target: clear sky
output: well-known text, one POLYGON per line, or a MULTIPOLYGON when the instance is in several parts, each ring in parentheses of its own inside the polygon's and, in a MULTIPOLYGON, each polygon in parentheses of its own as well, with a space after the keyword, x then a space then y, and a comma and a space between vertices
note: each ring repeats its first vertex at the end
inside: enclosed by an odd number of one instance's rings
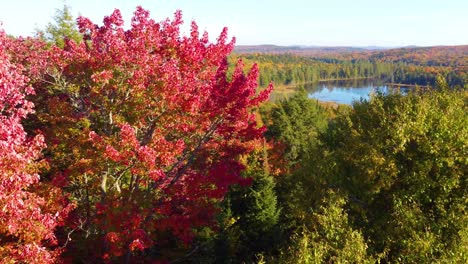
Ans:
MULTIPOLYGON (((337 46, 395 46, 418 45, 422 46, 441 45, 459 45, 468 44, 468 0, 259 0, 233 0, 229 1, 219 0, 66 0, 76 18, 80 14, 100 24, 104 16, 109 14, 116 8, 120 9, 128 23, 136 6, 140 5, 151 12, 152 17, 159 21, 167 17, 172 17, 175 10, 181 9, 187 26, 191 20, 195 20, 201 29, 209 32, 211 41, 216 38, 223 26, 227 26, 231 35, 236 36, 238 44, 314 45, 337 46)), ((35 28, 42 28, 51 21, 56 9, 63 7, 64 0, 0 0, 0 19, 3 23, 3 28, 8 34, 25 36, 33 33, 35 28)))

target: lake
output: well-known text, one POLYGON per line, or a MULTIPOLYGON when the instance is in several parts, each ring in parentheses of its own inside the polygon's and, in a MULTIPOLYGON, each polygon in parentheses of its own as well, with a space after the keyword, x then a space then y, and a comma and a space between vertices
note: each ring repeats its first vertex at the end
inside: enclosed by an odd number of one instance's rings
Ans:
MULTIPOLYGON (((305 85, 304 86, 308 93, 310 98, 314 98, 321 101, 335 102, 339 104, 346 104, 351 105, 353 101, 358 101, 362 99, 367 100, 369 99, 369 95, 378 91, 379 91, 385 94, 398 90, 395 88, 389 87, 380 80, 370 79, 361 79, 357 80, 350 80, 328 81, 321 82, 313 84, 305 85)), ((407 89, 402 89, 403 93, 407 89)))

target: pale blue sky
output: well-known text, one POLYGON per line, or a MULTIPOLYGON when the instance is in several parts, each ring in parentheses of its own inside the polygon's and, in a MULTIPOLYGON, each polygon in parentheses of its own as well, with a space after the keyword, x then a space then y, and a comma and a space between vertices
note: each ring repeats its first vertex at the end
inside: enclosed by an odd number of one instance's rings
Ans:
MULTIPOLYGON (((424 46, 437 45, 457 45, 468 44, 468 0, 307 0, 238 0, 234 1, 212 0, 66 0, 76 17, 79 13, 91 19, 96 23, 101 23, 104 16, 109 14, 116 8, 121 10, 127 25, 136 6, 140 5, 151 12, 152 17, 159 21, 167 17, 172 17, 175 10, 181 9, 187 25, 192 20, 196 21, 201 29, 209 31, 211 41, 216 38, 223 26, 228 26, 231 35, 236 36, 238 44, 315 45, 338 46, 395 46, 418 45, 424 46)), ((42 28, 50 21, 56 9, 63 6, 63 0, 0 0, 0 19, 6 32, 13 35, 31 35, 35 28, 42 28)))

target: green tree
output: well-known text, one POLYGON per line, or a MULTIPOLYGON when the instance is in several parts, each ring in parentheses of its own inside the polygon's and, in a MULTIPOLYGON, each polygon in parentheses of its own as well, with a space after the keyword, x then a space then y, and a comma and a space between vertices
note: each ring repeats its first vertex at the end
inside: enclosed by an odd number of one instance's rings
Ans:
POLYGON ((361 232, 352 228, 348 222, 348 217, 344 207, 346 203, 344 198, 330 191, 324 197, 321 202, 323 204, 315 209, 309 208, 312 213, 306 213, 307 220, 302 222, 303 224, 292 236, 290 241, 283 249, 276 262, 281 263, 375 263, 375 259, 367 255, 367 245, 361 232))
POLYGON ((348 201, 348 212, 352 225, 362 230, 365 237, 370 240, 370 248, 372 253, 387 253, 388 262, 399 262, 427 263, 441 261, 465 263, 468 259, 467 234, 468 216, 466 208, 468 199, 467 187, 468 163, 468 127, 467 104, 468 98, 466 92, 444 91, 438 92, 432 91, 421 95, 411 94, 406 96, 395 94, 386 96, 378 95, 370 100, 354 104, 353 111, 339 117, 329 126, 328 137, 325 141, 330 156, 328 170, 328 185, 346 194, 348 201))
POLYGON ((238 263, 244 261, 250 263, 254 261, 260 255, 269 255, 276 249, 279 236, 277 225, 280 213, 277 202, 277 198, 275 190, 275 179, 268 173, 267 157, 267 153, 265 149, 260 149, 248 156, 245 162, 247 165, 243 176, 252 178, 252 183, 249 187, 237 186, 233 186, 227 196, 224 202, 224 216, 221 222, 222 229, 215 245, 216 249, 217 263, 238 263))
POLYGON ((56 9, 56 12, 53 18, 54 22, 50 23, 46 26, 45 30, 37 30, 37 34, 48 42, 53 43, 59 47, 63 48, 65 44, 65 40, 68 39, 75 41, 77 43, 81 42, 82 36, 77 27, 75 20, 72 15, 71 8, 67 5, 65 3, 62 9, 56 9))
POLYGON ((308 99, 306 91, 302 90, 290 98, 280 102, 271 109, 263 109, 264 118, 268 126, 267 136, 286 145, 284 157, 288 162, 291 169, 287 175, 282 175, 278 180, 277 190, 282 211, 280 219, 281 239, 281 255, 274 254, 266 257, 269 262, 288 263, 358 262, 373 261, 366 253, 367 246, 361 233, 350 225, 344 208, 345 198, 330 191, 325 180, 327 175, 322 173, 328 171, 324 162, 325 155, 320 154, 320 134, 324 132, 327 126, 329 115, 316 101, 308 99))
POLYGON ((319 132, 325 130, 327 125, 328 119, 326 111, 317 101, 309 99, 306 91, 302 89, 295 94, 290 98, 277 103, 273 108, 268 111, 263 111, 263 115, 264 123, 267 124, 268 129, 266 133, 267 138, 276 140, 286 145, 286 149, 284 155, 285 159, 292 164, 295 164, 310 154, 308 151, 312 145, 316 144, 319 132))

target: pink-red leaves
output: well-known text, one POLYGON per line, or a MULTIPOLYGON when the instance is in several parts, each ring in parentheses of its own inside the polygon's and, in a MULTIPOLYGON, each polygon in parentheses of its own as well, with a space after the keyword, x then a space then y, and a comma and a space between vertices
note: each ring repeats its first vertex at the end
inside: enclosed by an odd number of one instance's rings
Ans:
MULTIPOLYGON (((176 12, 174 19, 158 23, 149 18, 149 12, 138 6, 129 29, 124 29, 121 15, 118 9, 104 19, 104 26, 99 26, 85 18, 78 18, 79 29, 84 35, 84 41, 79 44, 68 41, 63 49, 44 49, 39 42, 15 42, 19 47, 11 46, 11 52, 32 47, 36 50, 15 57, 15 61, 25 67, 24 72, 41 92, 36 98, 38 103, 37 128, 43 130, 48 147, 47 153, 57 185, 69 191, 71 196, 78 204, 68 224, 73 239, 67 244, 70 250, 90 247, 84 252, 93 252, 98 256, 85 256, 91 259, 99 257, 107 261, 124 255, 128 257, 147 248, 164 246, 160 240, 169 233, 187 243, 191 241, 197 228, 214 225, 216 202, 223 198, 230 185, 249 183, 239 175, 243 167, 238 161, 240 156, 249 153, 262 136, 263 129, 257 127, 251 110, 267 98, 271 88, 259 94, 256 90, 258 70, 255 65, 246 76, 240 60, 231 79, 227 77, 228 68, 227 57, 234 47, 234 40, 228 42, 227 28, 223 30, 215 43, 209 43, 206 32, 200 37, 196 23, 192 22, 190 36, 182 36, 179 31, 183 21, 180 12, 176 12)), ((22 118, 31 111, 32 105, 25 100, 17 113, 22 118)), ((33 162, 42 146, 37 147, 26 160, 33 162)), ((28 185, 38 181, 37 174, 32 173, 28 185)), ((19 140, 20 146, 25 139, 24 132, 19 140)), ((21 92, 14 100, 23 100, 21 92)), ((24 84, 23 94, 29 92, 24 84)))
POLYGON ((33 89, 27 85, 28 79, 21 73, 23 67, 12 65, 5 49, 10 43, 4 32, 0 30, 0 257, 3 261, 10 262, 41 263, 52 263, 59 251, 50 250, 47 246, 55 246, 57 242, 53 231, 64 215, 65 211, 53 212, 47 207, 48 202, 37 193, 30 191, 38 188, 39 176, 37 172, 42 163, 37 161, 41 155, 41 150, 45 146, 42 134, 29 139, 20 122, 28 115, 33 112, 33 104, 24 97, 34 93, 33 89))

